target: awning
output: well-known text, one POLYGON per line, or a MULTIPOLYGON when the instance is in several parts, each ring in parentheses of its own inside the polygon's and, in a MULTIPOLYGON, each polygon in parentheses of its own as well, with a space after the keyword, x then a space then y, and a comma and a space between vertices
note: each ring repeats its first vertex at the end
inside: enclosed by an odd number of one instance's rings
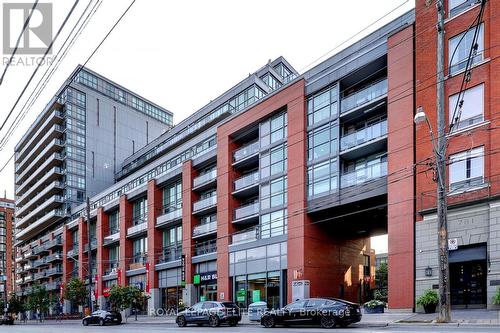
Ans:
POLYGON ((449 263, 468 262, 468 261, 487 260, 487 248, 485 244, 477 246, 459 249, 457 250, 449 251, 449 263))

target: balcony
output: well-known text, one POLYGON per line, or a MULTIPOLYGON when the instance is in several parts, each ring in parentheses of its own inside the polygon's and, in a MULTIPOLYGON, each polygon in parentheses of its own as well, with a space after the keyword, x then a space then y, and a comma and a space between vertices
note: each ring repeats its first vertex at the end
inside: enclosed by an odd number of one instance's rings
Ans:
POLYGON ((140 254, 136 254, 132 259, 128 269, 131 270, 139 269, 144 267, 146 262, 147 262, 147 255, 146 253, 142 253, 140 254))
POLYGON ((41 191, 35 194, 30 190, 28 191, 21 197, 16 201, 16 205, 18 206, 17 215, 20 218, 30 209, 39 205, 48 197, 54 194, 62 193, 64 185, 61 181, 54 181, 42 187, 41 191))
POLYGON ((51 268, 45 271, 46 276, 48 277, 57 275, 61 275, 63 273, 62 268, 61 266, 58 266, 51 268))
POLYGON ((182 207, 177 207, 165 206, 161 209, 162 215, 158 216, 156 220, 156 226, 159 227, 169 225, 169 224, 182 219, 182 207))
POLYGON ((49 264, 46 259, 47 258, 43 258, 38 260, 33 261, 32 267, 35 268, 39 268, 48 266, 49 264))
POLYGON ((17 236, 18 240, 24 241, 32 237, 38 232, 43 229, 48 227, 62 218, 69 215, 62 209, 58 208, 48 212, 42 217, 41 217, 22 230, 18 231, 17 236))
MULTIPOLYGON (((93 250, 97 248, 97 239, 93 237, 90 242, 91 250, 93 250)), ((89 247, 87 243, 84 247, 84 252, 87 252, 89 249, 89 247)))
MULTIPOLYGON (((58 154, 53 154, 61 151, 64 145, 64 141, 60 139, 53 139, 45 146, 35 151, 30 152, 27 159, 24 160, 18 164, 19 168, 17 170, 18 176, 24 175, 30 170, 37 171, 30 174, 35 174, 46 168, 48 164, 48 162, 53 163, 55 159, 61 160, 62 155, 58 154)), ((18 185, 22 178, 20 179, 16 179, 18 185)))
POLYGON ((78 256, 79 248, 79 244, 75 243, 77 244, 74 244, 72 249, 67 252, 67 256, 69 257, 73 257, 78 256))
POLYGON ((46 271, 41 271, 43 272, 35 273, 34 276, 34 280, 37 280, 48 279, 48 277, 46 273, 46 271))
POLYGON ((259 203, 258 201, 256 202, 239 207, 234 210, 233 219, 232 223, 249 223, 253 222, 258 221, 259 215, 259 203))
POLYGON ((205 212, 213 209, 216 208, 217 201, 217 197, 218 196, 215 195, 202 199, 198 201, 193 204, 193 213, 197 214, 198 213, 205 212))
POLYGON ((239 178, 234 181, 234 188, 233 195, 242 196, 254 195, 254 194, 258 193, 259 179, 259 173, 258 171, 246 175, 239 178))
POLYGON ((182 247, 179 243, 179 245, 175 245, 162 248, 162 254, 159 259, 159 263, 165 263, 180 260, 182 253, 182 247))
POLYGON ((58 280, 53 281, 46 284, 46 290, 51 291, 55 290, 59 290, 62 282, 59 278, 58 280))
POLYGON ((193 236, 191 237, 196 238, 206 236, 214 233, 217 232, 217 223, 216 221, 208 223, 199 225, 198 225, 193 228, 193 236))
POLYGON ((44 244, 45 245, 47 249, 51 249, 57 247, 62 247, 63 245, 62 239, 58 237, 59 238, 52 239, 54 240, 49 241, 44 244))
POLYGON ((44 217, 42 216, 49 212, 46 211, 63 203, 65 199, 59 195, 54 195, 50 197, 40 205, 36 207, 29 213, 19 220, 18 220, 15 227, 19 228, 35 220, 39 217, 44 217))
POLYGON ((217 177, 217 171, 218 170, 214 169, 201 175, 193 179, 193 190, 204 190, 210 187, 216 183, 217 177))
POLYGON ((376 179, 383 177, 387 175, 387 161, 385 161, 370 165, 365 167, 354 171, 342 174, 341 179, 341 188, 344 188, 352 186, 360 185, 368 181, 376 179))
POLYGON ((257 226, 237 233, 234 233, 231 237, 231 244, 239 244, 246 243, 258 240, 259 238, 259 229, 257 226))
POLYGON ((54 253, 46 257, 45 258, 47 263, 50 263, 58 261, 62 261, 63 256, 61 251, 58 253, 54 253))
POLYGON ((119 267, 119 262, 117 261, 113 261, 104 264, 104 275, 107 276, 112 275, 116 275, 119 267))
POLYGON ((120 240, 120 233, 118 229, 114 229, 116 230, 109 230, 109 235, 104 238, 103 245, 108 245, 116 242, 120 240))
POLYGON ((23 254, 22 255, 18 255, 15 260, 16 263, 20 263, 27 262, 27 260, 23 254))
POLYGON ((30 275, 28 275, 24 277, 24 283, 28 283, 33 281, 34 279, 34 275, 32 274, 30 275))
POLYGON ((341 114, 364 108, 370 106, 374 103, 382 99, 386 96, 388 88, 388 82, 386 78, 382 80, 374 83, 356 92, 345 97, 341 101, 341 114))
POLYGON ((46 244, 43 244, 38 246, 33 249, 33 253, 36 255, 39 255, 43 253, 47 253, 49 252, 46 246, 46 244))
POLYGON ((217 250, 217 244, 216 239, 211 239, 213 240, 203 241, 205 242, 196 243, 194 247, 194 254, 195 256, 204 255, 212 253, 215 253, 217 250))
POLYGON ((31 200, 32 196, 36 196, 36 194, 42 191, 47 187, 49 183, 61 179, 64 172, 65 172, 62 168, 58 167, 54 167, 50 169, 42 175, 39 176, 34 174, 28 178, 28 180, 22 184, 18 186, 15 190, 20 202, 27 200, 27 201, 31 200))
POLYGON ((19 285, 24 284, 24 278, 19 278, 15 280, 16 284, 19 285))
POLYGON ((146 232, 147 230, 147 223, 145 222, 141 222, 141 223, 128 228, 127 231, 127 237, 130 237, 140 235, 146 232))
POLYGON ((233 154, 233 165, 245 164, 247 164, 243 162, 250 162, 256 158, 258 163, 258 155, 260 147, 259 141, 255 141, 236 150, 233 154))
POLYGON ((366 156, 383 149, 385 145, 385 139, 387 136, 387 120, 385 119, 350 134, 343 136, 340 141, 340 145, 341 155, 348 159, 356 159, 362 156, 366 156))

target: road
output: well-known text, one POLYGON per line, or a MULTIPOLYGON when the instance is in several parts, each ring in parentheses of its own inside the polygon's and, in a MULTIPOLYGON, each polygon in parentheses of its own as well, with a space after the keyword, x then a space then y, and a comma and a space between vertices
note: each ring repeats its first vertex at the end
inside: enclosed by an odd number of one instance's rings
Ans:
MULTIPOLYGON (((217 328, 190 326, 183 328, 179 328, 175 324, 155 323, 128 323, 117 326, 107 326, 105 327, 93 326, 84 327, 77 323, 45 323, 41 324, 32 323, 26 324, 20 324, 8 327, 4 326, 0 326, 0 332, 5 332, 54 333, 59 332, 78 333, 82 332, 89 333, 98 333, 102 332, 111 333, 123 333, 132 332, 136 333, 159 332, 176 332, 191 333, 222 332, 235 333, 240 332, 251 333, 255 332, 280 333, 307 332, 316 333, 328 331, 319 327, 315 328, 298 327, 292 328, 277 327, 272 329, 266 329, 258 325, 241 325, 237 327, 232 327, 222 326, 217 328)), ((418 325, 414 325, 392 325, 381 327, 350 327, 342 329, 338 328, 331 331, 338 332, 361 333, 375 332, 412 333, 426 332, 441 333, 458 333, 462 332, 487 333, 500 332, 499 326, 446 326, 418 325)))

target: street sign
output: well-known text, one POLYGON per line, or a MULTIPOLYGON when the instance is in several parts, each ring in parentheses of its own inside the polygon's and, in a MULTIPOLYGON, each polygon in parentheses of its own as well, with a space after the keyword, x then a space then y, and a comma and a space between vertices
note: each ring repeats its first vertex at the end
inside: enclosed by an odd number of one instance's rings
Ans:
POLYGON ((457 250, 458 248, 458 239, 456 238, 451 238, 453 239, 448 239, 448 250, 450 251, 457 250))

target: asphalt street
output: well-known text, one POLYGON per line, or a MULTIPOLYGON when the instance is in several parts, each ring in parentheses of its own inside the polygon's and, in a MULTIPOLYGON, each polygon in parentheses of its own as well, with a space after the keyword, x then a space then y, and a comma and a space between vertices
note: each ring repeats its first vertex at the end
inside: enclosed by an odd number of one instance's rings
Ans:
MULTIPOLYGON (((130 332, 138 333, 153 332, 179 332, 190 333, 195 332, 199 333, 212 332, 229 332, 227 333, 245 332, 249 333, 254 332, 281 333, 286 332, 310 332, 312 333, 328 331, 318 327, 299 327, 289 328, 279 327, 268 329, 262 327, 258 325, 242 325, 235 327, 222 326, 217 328, 190 326, 181 329, 174 324, 159 323, 155 324, 150 323, 146 324, 142 323, 126 323, 122 325, 101 327, 97 326, 92 326, 84 327, 76 323, 46 323, 41 324, 32 323, 26 324, 20 324, 12 326, 0 326, 0 332, 13 332, 46 333, 65 332, 78 333, 76 332, 94 333, 107 332, 107 333, 130 332)), ((469 325, 459 326, 455 325, 440 326, 430 325, 392 325, 381 327, 353 327, 332 329, 331 331, 338 332, 363 333, 374 332, 415 333, 419 332, 452 333, 464 332, 485 333, 500 332, 500 327, 496 326, 487 326, 469 325)))

